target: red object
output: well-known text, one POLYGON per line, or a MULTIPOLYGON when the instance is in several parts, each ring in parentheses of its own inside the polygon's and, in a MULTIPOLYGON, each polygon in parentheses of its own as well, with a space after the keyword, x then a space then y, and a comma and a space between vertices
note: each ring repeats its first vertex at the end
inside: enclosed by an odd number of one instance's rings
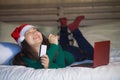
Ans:
POLYGON ((107 65, 109 62, 110 48, 110 41, 102 41, 100 42, 96 42, 94 45, 94 62, 93 67, 95 67, 103 65, 107 65))
POLYGON ((62 17, 64 18, 59 18, 59 20, 61 24, 62 27, 67 27, 67 21, 66 17, 62 17))
POLYGON ((69 24, 69 27, 70 31, 73 31, 78 28, 80 23, 85 17, 83 16, 80 16, 76 17, 75 21, 73 23, 69 24))
POLYGON ((23 28, 27 25, 29 24, 22 24, 22 25, 18 27, 13 31, 11 35, 16 41, 17 43, 18 41, 19 36, 20 38, 20 33, 23 28))

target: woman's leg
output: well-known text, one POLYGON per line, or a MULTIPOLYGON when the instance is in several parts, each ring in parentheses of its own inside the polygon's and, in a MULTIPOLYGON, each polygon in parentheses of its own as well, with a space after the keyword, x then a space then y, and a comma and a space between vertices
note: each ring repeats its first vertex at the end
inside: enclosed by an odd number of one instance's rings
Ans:
POLYGON ((82 53, 82 52, 78 47, 72 46, 69 44, 69 40, 68 36, 69 34, 67 28, 68 28, 67 23, 67 19, 65 18, 60 18, 61 27, 59 28, 61 28, 60 31, 60 38, 59 42, 63 49, 64 50, 68 51, 68 52, 72 53, 75 58, 76 61, 84 60, 85 58, 85 54, 82 53))
POLYGON ((81 49, 86 53, 87 59, 93 59, 93 53, 94 53, 92 45, 88 42, 82 34, 79 29, 77 29, 72 32, 74 37, 78 44, 80 49, 81 49))
POLYGON ((87 41, 78 28, 79 27, 79 23, 80 23, 83 18, 84 20, 84 16, 78 16, 73 23, 70 24, 68 28, 69 28, 73 35, 73 36, 77 42, 79 46, 79 48, 85 52, 87 59, 93 59, 93 48, 89 42, 87 41))
POLYGON ((69 45, 68 33, 69 35, 67 28, 67 19, 65 18, 60 18, 59 20, 61 24, 61 25, 60 29, 61 27, 60 32, 60 37, 59 42, 62 47, 63 48, 67 48, 65 47, 69 45))

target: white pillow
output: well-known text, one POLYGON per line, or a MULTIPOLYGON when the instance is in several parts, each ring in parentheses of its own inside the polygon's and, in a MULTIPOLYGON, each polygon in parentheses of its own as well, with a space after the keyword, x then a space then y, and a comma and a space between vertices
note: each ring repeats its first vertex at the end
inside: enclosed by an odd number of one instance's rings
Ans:
POLYGON ((104 24, 91 26, 87 27, 80 27, 80 29, 83 34, 88 41, 94 46, 94 42, 98 41, 109 40, 111 41, 111 48, 120 48, 120 21, 118 22, 113 22, 104 24))
POLYGON ((0 41, 5 42, 14 42, 15 44, 15 41, 11 36, 12 31, 19 25, 17 24, 10 24, 2 22, 0 22, 1 26, 0 24, 0 41))
POLYGON ((20 50, 20 46, 17 45, 17 44, 5 42, 0 42, 0 64, 3 65, 9 65, 11 62, 13 58, 20 50))

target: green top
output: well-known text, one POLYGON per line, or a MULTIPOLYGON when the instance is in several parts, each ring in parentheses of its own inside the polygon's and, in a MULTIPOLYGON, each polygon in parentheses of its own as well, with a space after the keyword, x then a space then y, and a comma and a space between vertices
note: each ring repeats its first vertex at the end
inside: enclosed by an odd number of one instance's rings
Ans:
MULTIPOLYGON (((63 51, 61 47, 61 46, 55 44, 51 44, 49 49, 47 50, 47 54, 49 58, 49 68, 62 68, 67 66, 74 62, 75 60, 72 54, 66 51, 63 51)), ((29 58, 25 57, 23 59, 27 64, 28 67, 31 67, 37 69, 44 68, 41 63, 40 61, 33 60, 29 58)))

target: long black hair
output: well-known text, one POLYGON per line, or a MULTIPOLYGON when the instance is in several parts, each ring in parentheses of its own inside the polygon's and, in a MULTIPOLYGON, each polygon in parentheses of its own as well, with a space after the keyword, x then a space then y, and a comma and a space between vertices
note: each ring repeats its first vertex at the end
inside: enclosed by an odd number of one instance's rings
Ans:
MULTIPOLYGON (((25 39, 22 43, 21 41, 21 51, 14 57, 13 61, 13 65, 20 65, 27 66, 26 62, 23 60, 23 57, 31 58, 30 59, 39 61, 40 59, 40 57, 36 54, 39 54, 35 52, 31 47, 30 45, 29 47, 29 45, 26 41, 25 39)), ((48 40, 45 35, 42 34, 43 40, 42 44, 48 45, 46 46, 48 47, 47 50, 49 48, 50 44, 48 40)))

